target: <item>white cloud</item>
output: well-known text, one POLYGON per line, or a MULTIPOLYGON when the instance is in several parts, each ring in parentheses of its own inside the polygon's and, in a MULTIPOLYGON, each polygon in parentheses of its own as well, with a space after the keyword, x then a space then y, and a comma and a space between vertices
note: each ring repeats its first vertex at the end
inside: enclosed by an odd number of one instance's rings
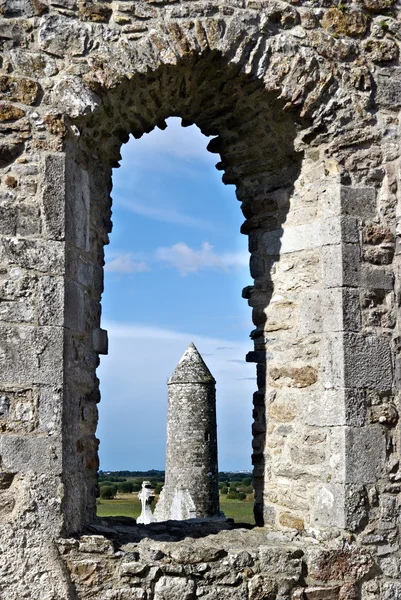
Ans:
POLYGON ((118 199, 119 206, 120 205, 134 213, 154 220, 181 225, 187 227, 192 227, 200 229, 205 229, 211 231, 216 229, 213 225, 207 221, 187 215, 173 208, 164 208, 155 206, 151 206, 148 204, 135 202, 122 197, 118 199))
POLYGON ((109 272, 120 273, 125 273, 125 274, 137 272, 142 272, 150 270, 148 266, 143 260, 139 261, 135 261, 132 253, 121 253, 119 254, 115 254, 110 256, 109 260, 106 260, 105 267, 105 271, 109 272))
POLYGON ((102 357, 98 373, 101 382, 102 400, 99 406, 100 416, 98 435, 101 441, 100 449, 101 469, 131 469, 164 468, 165 439, 167 400, 167 381, 189 343, 193 341, 205 359, 209 368, 216 379, 219 453, 219 464, 221 469, 250 469, 252 405, 252 395, 256 388, 254 365, 246 363, 241 364, 231 361, 242 359, 250 349, 250 341, 238 342, 133 323, 102 322, 102 326, 108 330, 110 343, 109 356, 102 357), (216 354, 215 348, 224 348, 216 354))
POLYGON ((176 117, 172 117, 167 120, 168 127, 166 132, 156 128, 149 134, 145 134, 138 140, 123 147, 122 154, 124 161, 128 159, 144 167, 154 167, 156 161, 162 160, 165 165, 170 165, 174 160, 175 168, 180 168, 182 162, 187 163, 195 163, 199 162, 213 164, 216 162, 216 156, 208 152, 206 148, 210 140, 201 133, 200 129, 196 126, 192 126, 183 128, 181 125, 181 119, 176 117), (177 165, 177 158, 180 162, 177 165))
POLYGON ((157 259, 166 263, 178 270, 181 275, 185 276, 191 273, 195 273, 203 269, 214 269, 227 271, 231 268, 241 267, 248 264, 249 256, 247 252, 234 252, 218 254, 213 251, 213 246, 207 242, 202 243, 201 247, 198 251, 193 249, 183 242, 179 242, 169 247, 161 247, 157 249, 156 254, 157 259))

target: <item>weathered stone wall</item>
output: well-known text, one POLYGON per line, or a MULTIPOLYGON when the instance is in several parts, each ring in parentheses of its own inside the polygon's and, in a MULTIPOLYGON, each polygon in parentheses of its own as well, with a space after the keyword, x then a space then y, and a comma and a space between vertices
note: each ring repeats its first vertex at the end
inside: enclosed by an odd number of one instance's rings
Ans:
POLYGON ((305 541, 335 539, 370 548, 376 557, 376 573, 387 577, 355 592, 365 598, 398 598, 401 593, 399 566, 399 303, 399 143, 401 6, 391 0, 362 0, 338 4, 337 0, 269 0, 77 2, 73 0, 3 0, 1 11, 0 139, 0 331, 1 465, 0 508, 2 557, 0 578, 7 600, 40 596, 45 600, 74 597, 75 592, 53 541, 58 536, 82 531, 95 517, 97 442, 95 435, 99 395, 96 374, 99 353, 107 351, 107 339, 100 327, 100 299, 103 288, 103 248, 111 228, 111 168, 118 165, 120 144, 164 124, 169 115, 181 116, 185 125, 195 122, 211 139, 209 150, 219 154, 224 183, 234 184, 246 220, 241 231, 249 236, 250 267, 254 285, 243 292, 252 308, 254 348, 247 357, 257 365, 258 390, 255 394, 253 454, 257 521, 275 529, 294 528, 305 541))
MULTIPOLYGON (((78 539, 58 539, 58 548, 69 572, 78 597, 87 600, 192 600, 199 598, 210 600, 352 600, 362 597, 371 600, 378 597, 381 577, 372 578, 376 566, 368 550, 339 543, 315 545, 292 534, 267 533, 262 529, 248 530, 225 525, 177 522, 134 527, 116 519, 97 528, 103 530, 103 535, 86 535, 78 539)), ((389 599, 397 596, 382 595, 389 599)), ((387 582, 383 590, 390 589, 387 582)))

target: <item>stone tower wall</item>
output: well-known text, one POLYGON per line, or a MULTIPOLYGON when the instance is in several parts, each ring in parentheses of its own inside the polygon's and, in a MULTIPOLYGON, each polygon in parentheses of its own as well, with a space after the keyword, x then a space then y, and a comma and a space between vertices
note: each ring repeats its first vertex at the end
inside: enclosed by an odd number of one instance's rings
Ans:
POLYGON ((158 507, 155 513, 159 521, 175 517, 173 509, 176 493, 184 489, 190 494, 194 510, 194 517, 211 517, 219 515, 218 462, 217 447, 216 398, 215 381, 195 347, 190 344, 169 381, 168 386, 167 438, 166 451, 166 473, 165 484, 159 503, 163 504, 164 516, 158 515, 158 507))
MULTIPOLYGON (((219 155, 217 166, 226 184, 234 184, 245 220, 241 231, 249 236, 250 270, 255 284, 242 292, 252 308, 254 346, 247 359, 256 363, 258 389, 254 396, 253 454, 257 520, 276 530, 297 530, 306 547, 339 541, 334 551, 339 566, 346 545, 372 552, 374 567, 356 585, 355 597, 393 599, 401 594, 399 563, 400 433, 399 416, 400 275, 399 271, 400 199, 399 160, 401 77, 399 58, 401 7, 397 0, 361 0, 342 4, 329 0, 245 0, 153 2, 87 2, 71 0, 3 0, 0 22, 1 66, 0 83, 0 327, 1 467, 0 508, 2 556, 0 578, 9 600, 39 596, 46 600, 75 598, 71 580, 72 562, 66 571, 53 540, 82 530, 94 520, 97 488, 97 418, 99 354, 107 350, 106 337, 100 326, 100 300, 103 289, 103 248, 111 228, 111 175, 120 158, 120 144, 164 125, 167 116, 181 116, 184 125, 195 122, 211 139, 209 150, 219 155)), ((153 599, 155 582, 137 598, 153 599)), ((346 577, 340 569, 330 570, 330 577, 346 577)), ((131 597, 120 591, 117 600, 131 597)))

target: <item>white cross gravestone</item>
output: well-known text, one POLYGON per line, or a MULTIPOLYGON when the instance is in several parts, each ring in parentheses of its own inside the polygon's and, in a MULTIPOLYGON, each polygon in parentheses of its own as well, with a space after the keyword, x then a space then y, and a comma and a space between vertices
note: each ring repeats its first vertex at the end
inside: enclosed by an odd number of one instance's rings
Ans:
POLYGON ((138 495, 139 499, 141 500, 142 508, 141 515, 138 517, 137 522, 139 524, 149 524, 155 522, 155 519, 152 512, 151 505, 155 497, 154 490, 151 485, 150 481, 144 481, 142 484, 142 488, 138 495))

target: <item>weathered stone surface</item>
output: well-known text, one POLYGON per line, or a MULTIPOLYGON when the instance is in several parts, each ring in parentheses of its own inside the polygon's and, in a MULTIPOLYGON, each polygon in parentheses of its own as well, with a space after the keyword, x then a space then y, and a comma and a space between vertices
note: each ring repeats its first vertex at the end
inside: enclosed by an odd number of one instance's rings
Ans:
POLYGON ((71 56, 77 56, 83 54, 88 37, 88 31, 86 26, 78 24, 74 19, 55 14, 43 17, 39 33, 39 43, 41 48, 45 51, 56 56, 64 57, 66 52, 71 56))
POLYGON ((368 25, 368 20, 367 15, 359 11, 347 11, 336 8, 332 8, 325 12, 321 22, 323 27, 336 34, 343 34, 354 37, 362 37, 366 32, 368 25))
POLYGON ((103 4, 90 2, 81 2, 79 6, 79 16, 81 20, 85 21, 89 21, 102 23, 106 23, 109 21, 112 14, 112 10, 107 4, 103 4))
POLYGON ((28 105, 34 105, 38 99, 39 91, 39 85, 35 80, 20 77, 19 78, 9 75, 0 75, 0 100, 7 100, 13 102, 19 102, 28 105))
POLYGON ((0 122, 4 122, 15 121, 21 118, 25 115, 25 112, 20 108, 7 103, 0 103, 0 122))
POLYGON ((218 482, 215 380, 192 341, 168 381, 168 418, 166 453, 166 468, 165 483, 154 512, 155 521, 182 520, 190 518, 208 518, 220 516, 218 482))
POLYGON ((257 575, 250 580, 248 586, 249 594, 248 596, 249 600, 275 600, 277 597, 277 593, 278 589, 277 582, 269 578, 262 575, 257 575))
POLYGON ((288 367, 274 368, 270 369, 269 373, 276 385, 287 385, 290 387, 294 387, 301 388, 308 387, 316 383, 318 377, 315 369, 309 365, 304 367, 288 367))
POLYGON ((163 576, 156 582, 154 600, 176 600, 176 598, 182 598, 182 600, 193 600, 195 591, 195 582, 191 580, 187 580, 183 578, 171 577, 163 576))
POLYGON ((382 105, 395 107, 401 105, 400 95, 401 85, 401 68, 397 66, 398 67, 393 67, 379 70, 375 78, 377 86, 376 97, 376 101, 382 105))
POLYGON ((322 550, 318 548, 309 550, 309 574, 310 578, 318 581, 343 580, 347 578, 359 580, 369 572, 374 563, 370 553, 359 548, 352 548, 348 550, 322 550))
POLYGON ((222 2, 111 2, 63 0, 4 0, 1 9, 0 191, 0 439, 2 472, 14 475, 5 479, 0 513, 2 558, 0 576, 8 600, 35 597, 63 600, 75 594, 78 600, 154 600, 155 596, 248 600, 252 594, 288 600, 295 586, 299 598, 331 597, 373 600, 398 596, 397 548, 399 465, 398 427, 400 270, 399 265, 399 115, 401 88, 399 3, 388 0, 358 0, 354 2, 261 0, 222 2), (235 539, 204 524, 202 541, 195 545, 194 529, 182 546, 149 547, 160 538, 184 541, 185 527, 138 530, 114 552, 110 539, 64 543, 65 569, 54 549, 54 538, 82 531, 94 518, 96 509, 98 353, 105 350, 99 301, 103 290, 103 250, 111 230, 111 169, 119 163, 121 143, 150 131, 172 114, 183 117, 183 124, 195 123, 214 138, 208 148, 218 154, 224 182, 234 184, 246 220, 241 230, 249 236, 250 268, 254 283, 246 293, 255 327, 248 359, 256 362, 258 390, 254 396, 253 455, 257 522, 274 528, 274 548, 267 546, 267 532, 245 532, 235 539), (384 565, 371 568, 352 552, 368 545, 384 565), (327 556, 315 569, 301 553, 315 547, 327 556), (296 551, 285 550, 293 539, 301 542, 296 551))

